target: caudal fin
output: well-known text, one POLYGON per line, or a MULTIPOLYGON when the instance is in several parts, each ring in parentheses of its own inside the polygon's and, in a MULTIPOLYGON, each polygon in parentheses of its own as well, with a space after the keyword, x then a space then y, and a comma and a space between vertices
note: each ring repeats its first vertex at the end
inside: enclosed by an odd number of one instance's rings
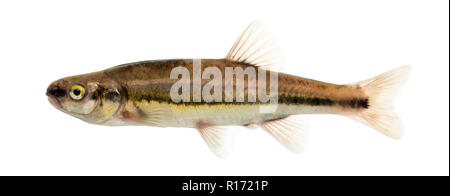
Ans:
POLYGON ((403 129, 402 124, 392 107, 392 100, 394 96, 407 79, 410 71, 410 66, 403 66, 367 80, 359 82, 356 85, 360 87, 369 98, 369 105, 368 109, 362 110, 357 117, 362 122, 388 136, 397 139, 403 135, 403 129))

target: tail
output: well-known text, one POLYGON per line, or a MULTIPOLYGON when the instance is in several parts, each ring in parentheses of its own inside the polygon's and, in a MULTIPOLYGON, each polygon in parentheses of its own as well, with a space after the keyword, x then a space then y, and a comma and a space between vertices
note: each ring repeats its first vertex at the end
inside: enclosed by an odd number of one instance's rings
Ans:
POLYGON ((403 66, 367 80, 356 83, 357 86, 361 87, 363 91, 369 98, 369 105, 368 109, 363 110, 357 115, 357 119, 362 122, 388 136, 397 139, 403 135, 403 128, 401 122, 395 113, 392 106, 392 99, 396 93, 407 79, 410 71, 410 66, 403 66))

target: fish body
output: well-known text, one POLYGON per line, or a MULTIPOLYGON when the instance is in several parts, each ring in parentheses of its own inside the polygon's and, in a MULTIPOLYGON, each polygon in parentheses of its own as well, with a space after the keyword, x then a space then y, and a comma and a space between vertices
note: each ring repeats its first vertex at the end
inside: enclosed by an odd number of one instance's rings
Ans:
MULTIPOLYGON (((99 72, 67 78, 57 82, 52 86, 58 86, 58 83, 76 83, 72 78, 80 82, 81 78, 85 79, 84 83, 94 82, 101 85, 109 83, 113 86, 117 86, 117 93, 121 95, 119 99, 112 96, 105 96, 101 102, 112 102, 118 108, 109 117, 101 122, 93 122, 98 124, 113 125, 128 125, 139 124, 169 127, 196 127, 197 122, 201 121, 216 125, 244 125, 282 118, 291 115, 302 114, 325 113, 356 112, 367 107, 368 97, 359 89, 350 85, 338 85, 312 80, 278 72, 278 109, 272 113, 259 113, 259 107, 268 103, 250 102, 247 98, 242 102, 208 102, 203 99, 198 102, 175 102, 170 99, 170 88, 178 81, 170 78, 170 71, 177 67, 185 67, 192 73, 194 59, 175 59, 173 60, 145 61, 121 65, 99 72), (158 108, 165 111, 164 119, 152 118, 152 108, 158 108)), ((243 63, 229 61, 225 59, 201 59, 202 69, 209 67, 217 67, 225 73, 225 67, 240 67, 244 69, 250 65, 243 63)), ((101 89, 95 94, 102 94, 101 89)), ((191 80, 190 86, 194 85, 191 80)), ((225 76, 221 79, 225 81, 225 76)))
POLYGON ((252 44, 246 49, 245 45, 248 40, 250 30, 254 31, 256 27, 250 26, 235 44, 225 59, 180 59, 143 61, 116 66, 102 71, 64 78, 54 82, 46 89, 49 100, 57 109, 90 123, 108 125, 143 125, 163 127, 188 127, 198 129, 210 148, 219 155, 226 154, 224 147, 226 130, 219 128, 227 125, 259 126, 273 136, 292 151, 300 151, 303 145, 299 137, 303 137, 301 125, 289 118, 301 114, 339 114, 351 117, 367 124, 387 135, 396 138, 401 135, 398 121, 390 111, 389 101, 392 93, 401 83, 408 68, 403 67, 362 82, 341 85, 322 82, 269 70, 249 54, 252 44), (174 99, 174 95, 186 94, 182 87, 187 87, 187 95, 181 99, 174 99), (215 94, 214 98, 204 98, 203 94, 215 94), (268 95, 277 99, 271 100, 261 98, 268 95), (178 69, 186 72, 173 73, 178 69), (268 107, 270 112, 261 110, 268 107), (272 95, 272 87, 277 90, 272 95), (272 82, 272 76, 276 76, 272 82))

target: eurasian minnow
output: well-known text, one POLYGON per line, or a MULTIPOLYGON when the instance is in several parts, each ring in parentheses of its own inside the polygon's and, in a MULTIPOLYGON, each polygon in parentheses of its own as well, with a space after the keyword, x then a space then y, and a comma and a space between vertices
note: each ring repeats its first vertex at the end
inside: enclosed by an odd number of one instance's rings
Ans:
POLYGON ((102 71, 63 78, 50 84, 47 90, 47 95, 51 104, 61 111, 90 123, 108 125, 145 125, 161 127, 185 127, 196 128, 214 153, 220 156, 228 155, 229 131, 224 127, 228 125, 238 125, 250 127, 261 127, 290 150, 294 152, 302 151, 304 146, 304 131, 298 121, 291 118, 301 114, 338 114, 351 117, 393 138, 399 138, 402 134, 402 126, 392 109, 391 103, 393 95, 406 79, 410 68, 406 66, 398 68, 370 79, 351 84, 339 85, 312 80, 270 70, 270 65, 275 63, 270 55, 273 51, 265 38, 264 30, 256 23, 252 23, 239 38, 224 59, 182 59, 143 61, 116 66, 102 71))

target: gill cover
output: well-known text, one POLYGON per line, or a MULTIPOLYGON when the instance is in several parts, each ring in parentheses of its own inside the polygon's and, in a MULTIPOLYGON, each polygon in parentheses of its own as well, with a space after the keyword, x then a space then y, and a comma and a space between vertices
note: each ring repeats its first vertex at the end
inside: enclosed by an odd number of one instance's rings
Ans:
POLYGON ((92 96, 91 99, 96 101, 96 106, 93 111, 89 114, 88 119, 84 119, 90 123, 101 124, 107 123, 110 120, 112 120, 119 109, 122 101, 122 97, 120 93, 119 88, 116 83, 110 82, 106 82, 108 83, 96 84, 98 85, 96 90, 92 96))
POLYGON ((63 111, 73 116, 90 123, 99 124, 104 124, 113 119, 115 115, 121 106, 122 98, 120 91, 120 86, 115 81, 109 80, 103 80, 101 79, 85 81, 80 79, 72 81, 73 77, 69 79, 62 80, 71 85, 67 87, 68 95, 70 95, 60 100, 61 106, 63 111))

